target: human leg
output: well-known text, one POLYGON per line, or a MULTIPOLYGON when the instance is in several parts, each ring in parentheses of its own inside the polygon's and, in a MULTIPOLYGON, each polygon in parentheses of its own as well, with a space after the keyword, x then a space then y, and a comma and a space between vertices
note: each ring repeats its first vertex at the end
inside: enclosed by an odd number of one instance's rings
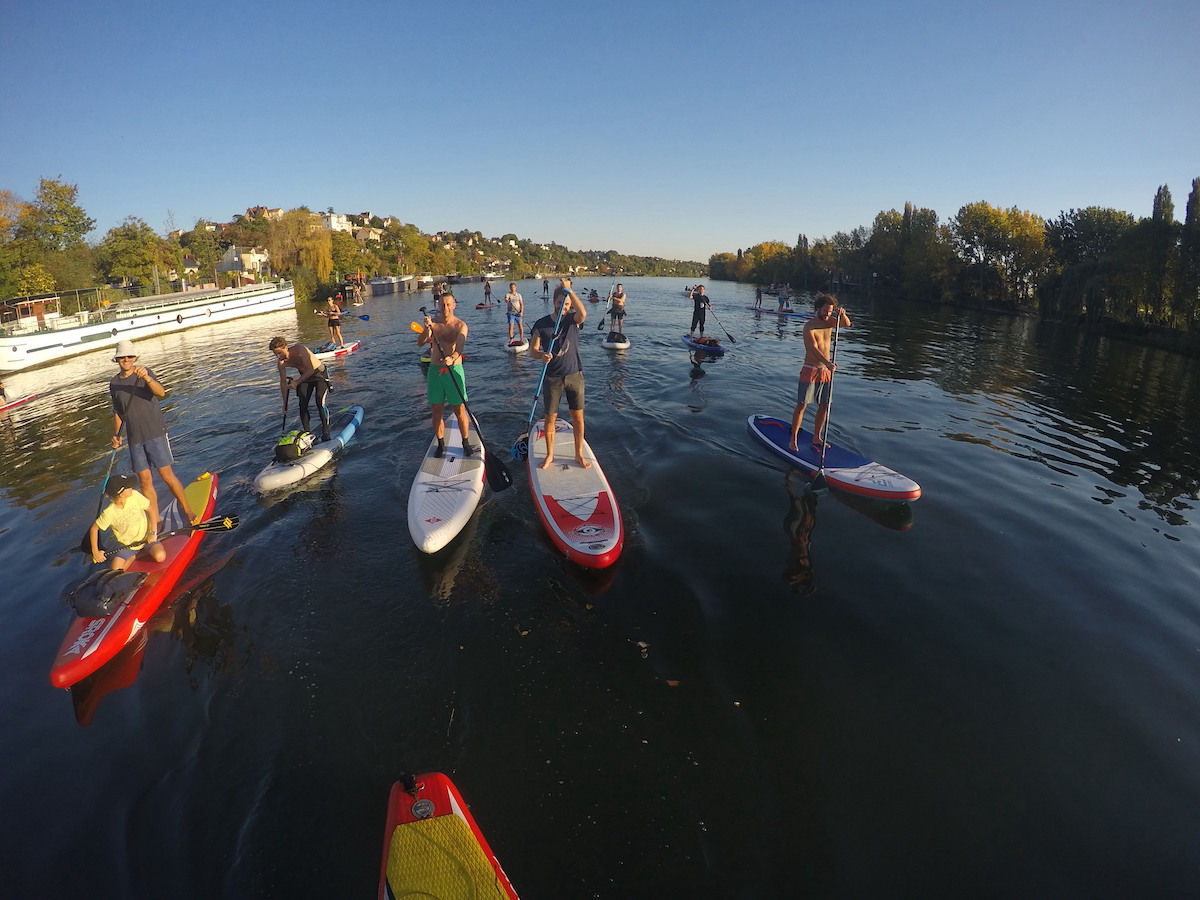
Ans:
POLYGON ((317 409, 322 425, 322 440, 326 441, 330 439, 328 406, 327 401, 330 386, 326 370, 323 366, 314 377, 317 409))

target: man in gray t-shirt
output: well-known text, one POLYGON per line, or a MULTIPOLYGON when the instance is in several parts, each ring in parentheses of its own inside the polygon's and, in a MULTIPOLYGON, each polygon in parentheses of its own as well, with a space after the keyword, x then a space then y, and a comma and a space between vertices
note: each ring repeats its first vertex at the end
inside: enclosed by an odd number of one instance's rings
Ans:
POLYGON ((150 469, 155 468, 178 502, 181 510, 191 524, 201 519, 189 506, 181 483, 172 468, 174 461, 159 402, 166 392, 151 369, 137 365, 137 357, 131 341, 124 340, 117 343, 114 360, 120 367, 120 372, 110 380, 109 388, 114 413, 112 446, 115 450, 121 443, 120 433, 123 423, 126 429, 132 467, 140 482, 140 491, 161 514, 150 469))

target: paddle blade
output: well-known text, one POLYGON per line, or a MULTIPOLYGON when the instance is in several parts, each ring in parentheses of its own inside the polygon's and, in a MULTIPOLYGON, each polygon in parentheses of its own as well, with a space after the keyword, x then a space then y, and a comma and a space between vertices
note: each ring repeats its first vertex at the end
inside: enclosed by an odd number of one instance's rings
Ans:
POLYGON ((420 334, 424 332, 424 326, 414 321, 410 323, 410 330, 415 333, 420 334))
POLYGON ((485 448, 485 474, 489 487, 495 492, 501 492, 511 487, 513 483, 513 479, 507 467, 499 456, 493 453, 489 448, 485 448))
POLYGON ((369 321, 371 316, 363 314, 365 315, 360 315, 354 317, 364 321, 369 321))
POLYGON ((208 532, 218 532, 229 531, 237 528, 240 524, 240 518, 236 515, 229 516, 219 516, 194 524, 191 529, 208 532))
POLYGON ((523 433, 516 441, 511 449, 512 458, 517 461, 527 461, 529 453, 528 440, 529 436, 528 433, 523 433))

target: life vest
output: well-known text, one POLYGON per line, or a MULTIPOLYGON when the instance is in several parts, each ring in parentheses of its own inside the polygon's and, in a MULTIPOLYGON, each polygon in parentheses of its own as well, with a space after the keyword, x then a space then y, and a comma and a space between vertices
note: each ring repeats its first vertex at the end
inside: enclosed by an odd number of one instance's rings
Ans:
POLYGON ((314 437, 310 432, 297 430, 293 430, 282 436, 275 449, 275 457, 277 461, 285 463, 295 461, 304 455, 312 446, 314 442, 314 437))

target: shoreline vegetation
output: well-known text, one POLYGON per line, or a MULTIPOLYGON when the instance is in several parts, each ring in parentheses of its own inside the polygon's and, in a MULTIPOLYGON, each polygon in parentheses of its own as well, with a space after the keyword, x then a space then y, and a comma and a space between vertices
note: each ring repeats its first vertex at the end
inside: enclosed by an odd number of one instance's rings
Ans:
POLYGON ((1111 208, 1070 209, 1049 220, 1017 208, 1004 209, 982 202, 964 205, 953 218, 943 223, 935 211, 906 203, 903 210, 880 211, 871 225, 811 241, 801 233, 795 246, 773 241, 710 257, 710 279, 762 284, 787 284, 800 291, 862 292, 879 299, 914 301, 1023 315, 1200 357, 1200 177, 1192 181, 1182 224, 1177 220, 1169 187, 1161 185, 1154 196, 1151 215, 1141 219, 1111 208))
POLYGON ((513 280, 549 273, 698 278, 707 275, 706 263, 590 250, 573 251, 554 242, 538 242, 508 234, 490 239, 473 230, 428 234, 393 217, 316 212, 305 207, 289 210, 252 207, 223 224, 200 219, 191 230, 177 229, 169 221, 163 237, 138 217, 128 217, 92 245, 85 240, 96 224, 78 203, 78 186, 43 177, 32 201, 25 201, 10 190, 0 189, 0 301, 58 293, 66 303, 63 313, 79 312, 69 304, 85 305, 105 287, 135 297, 178 288, 183 282, 228 287, 266 280, 285 279, 293 282, 298 300, 318 298, 347 278, 429 274, 449 276, 501 272, 513 280))

